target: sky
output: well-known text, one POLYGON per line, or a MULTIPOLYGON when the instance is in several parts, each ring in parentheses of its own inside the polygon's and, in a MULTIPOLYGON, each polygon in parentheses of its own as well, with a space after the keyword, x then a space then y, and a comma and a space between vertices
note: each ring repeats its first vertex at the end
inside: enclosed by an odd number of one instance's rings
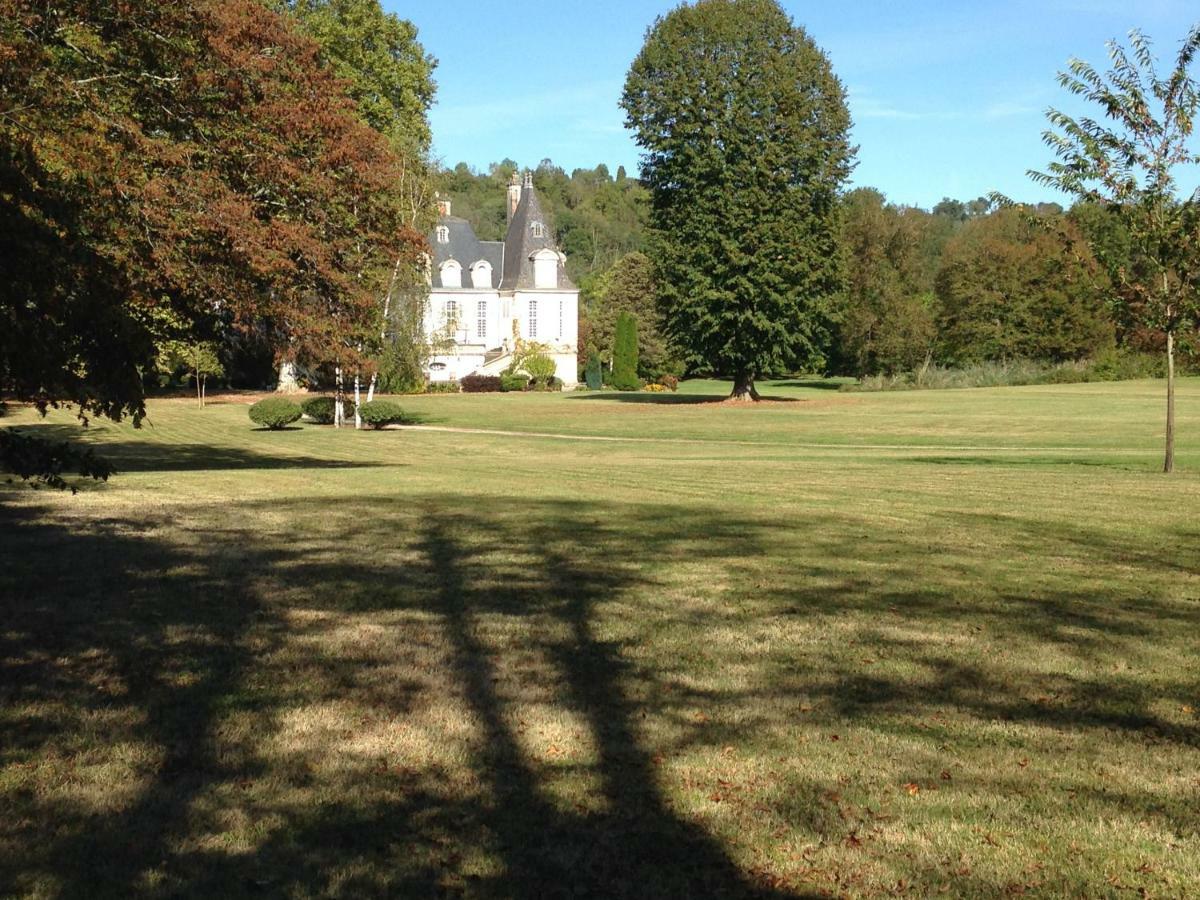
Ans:
MULTIPOLYGON (((786 0, 781 4, 827 54, 847 90, 859 157, 852 183, 881 189, 891 202, 929 207, 947 196, 965 200, 998 191, 1018 200, 1062 199, 1030 182, 1026 170, 1043 168, 1051 156, 1041 141, 1047 107, 1080 110, 1054 81, 1073 55, 1106 68, 1105 42, 1137 27, 1153 38, 1164 68, 1200 11, 1194 0, 945 0, 823 3, 786 0)), ((383 0, 385 7, 417 25, 423 46, 437 58, 437 99, 431 114, 435 155, 448 167, 464 161, 477 170, 508 157, 531 168, 547 157, 568 171, 606 163, 614 173, 621 164, 634 175, 640 155, 617 104, 626 73, 655 18, 678 4, 661 0, 509 0, 505 3, 383 0)))

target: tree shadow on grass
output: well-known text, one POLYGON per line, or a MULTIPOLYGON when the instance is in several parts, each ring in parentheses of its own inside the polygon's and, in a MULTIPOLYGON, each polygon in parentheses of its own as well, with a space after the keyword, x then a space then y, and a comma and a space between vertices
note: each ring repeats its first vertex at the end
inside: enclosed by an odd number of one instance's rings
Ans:
POLYGON ((831 380, 815 378, 813 379, 804 379, 772 381, 766 386, 766 390, 777 388, 791 388, 834 391, 840 391, 844 385, 854 383, 853 380, 831 380))
MULTIPOLYGON (((1200 690, 1193 672, 1149 684, 1131 678, 1044 674, 1031 667, 1016 684, 946 643, 906 640, 884 627, 893 622, 949 636, 974 628, 1031 649, 1073 647, 1092 656, 1200 628, 1200 609, 1057 584, 1037 595, 985 589, 965 605, 953 585, 963 560, 932 559, 922 538, 889 533, 864 544, 836 514, 789 522, 667 505, 435 495, 392 501, 230 503, 194 510, 185 534, 166 519, 61 517, 32 504, 0 506, 9 562, 0 573, 0 707, 5 716, 0 761, 15 776, 0 827, 0 882, 18 893, 100 897, 163 896, 806 897, 806 881, 750 872, 708 824, 683 813, 656 760, 691 749, 753 752, 757 734, 794 735, 801 698, 831 730, 847 722, 925 740, 917 722, 946 709, 978 718, 1198 745, 1197 728, 1167 721, 1151 707, 1163 695, 1181 703, 1200 690), (791 622, 825 617, 859 622, 856 641, 876 654, 908 658, 928 673, 919 681, 860 669, 862 653, 833 638, 800 647, 781 641, 791 622), (664 579, 663 561, 716 565, 728 587, 695 586, 713 605, 683 604, 664 579), (765 584, 747 563, 783 552, 788 571, 765 584), (842 561, 858 556, 877 564, 876 574, 847 571, 842 561), (739 673, 718 686, 701 684, 711 667, 739 673), (669 725, 653 744, 644 729, 647 718, 669 725), (656 644, 672 631, 688 638, 676 651, 656 644)), ((1014 517, 963 518, 961 528, 1101 565, 1157 569, 1171 553, 1151 545, 1014 517)), ((791 835, 837 848, 853 828, 824 797, 840 788, 809 778, 800 791, 745 814, 781 817, 791 835)), ((1090 798, 1104 817, 1155 807, 1154 796, 1133 790, 1090 798)), ((957 892, 1000 893, 1005 886, 982 878, 953 882, 957 892)), ((1180 573, 1196 574, 1196 550, 1173 555, 1180 573)), ((1157 810, 1186 832, 1187 813, 1157 810)), ((980 792, 1007 790, 998 777, 980 792)), ((946 876, 930 869, 930 890, 946 876)))
MULTIPOLYGON (((631 392, 608 391, 604 392, 573 393, 568 396, 572 400, 598 401, 639 404, 660 405, 683 405, 722 404, 729 399, 729 394, 701 394, 658 392, 631 392)), ((805 402, 804 398, 773 396, 764 393, 761 398, 766 403, 795 403, 805 402)), ((751 408, 756 404, 729 404, 734 408, 751 408)))
MULTIPOLYGON (((161 443, 150 440, 118 440, 106 435, 103 441, 90 442, 87 432, 77 426, 40 423, 20 426, 19 431, 41 439, 56 442, 79 442, 92 447, 116 468, 118 477, 122 473, 188 471, 310 469, 350 469, 396 467, 402 463, 334 459, 298 454, 276 454, 264 453, 243 447, 228 447, 206 444, 161 443)), ((254 432, 270 433, 269 429, 249 429, 254 432)), ((281 448, 289 446, 284 435, 281 448)), ((284 429, 294 431, 303 429, 284 429)))

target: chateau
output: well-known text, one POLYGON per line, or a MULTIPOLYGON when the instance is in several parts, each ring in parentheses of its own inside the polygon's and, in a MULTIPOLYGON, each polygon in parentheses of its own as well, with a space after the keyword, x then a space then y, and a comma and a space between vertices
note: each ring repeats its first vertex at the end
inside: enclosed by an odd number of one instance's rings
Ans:
POLYGON ((576 385, 578 377, 577 335, 579 291, 566 275, 564 255, 558 250, 532 182, 532 174, 526 173, 522 181, 515 174, 508 188, 507 233, 504 242, 480 241, 467 219, 452 216, 450 200, 439 200, 439 220, 429 243, 434 252, 429 274, 430 296, 425 315, 425 332, 435 350, 427 366, 431 382, 458 380, 472 373, 498 375, 511 364, 516 339, 546 346, 557 367, 557 375, 567 387, 576 385))

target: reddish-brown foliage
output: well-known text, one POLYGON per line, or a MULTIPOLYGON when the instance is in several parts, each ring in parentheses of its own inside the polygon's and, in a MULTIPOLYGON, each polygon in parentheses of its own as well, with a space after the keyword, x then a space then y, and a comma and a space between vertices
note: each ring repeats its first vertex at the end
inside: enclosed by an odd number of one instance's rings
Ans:
POLYGON ((379 302, 398 260, 415 271, 424 240, 404 224, 397 192, 399 161, 384 138, 361 122, 341 82, 320 63, 318 48, 283 18, 253 0, 144 3, 69 0, 49 6, 28 0, 0 0, 0 252, 8 263, 24 262, 0 288, 0 380, 18 395, 75 401, 108 415, 141 412, 140 367, 150 358, 162 322, 204 323, 217 315, 237 326, 267 330, 279 351, 308 360, 353 362, 364 338, 378 330, 379 302))

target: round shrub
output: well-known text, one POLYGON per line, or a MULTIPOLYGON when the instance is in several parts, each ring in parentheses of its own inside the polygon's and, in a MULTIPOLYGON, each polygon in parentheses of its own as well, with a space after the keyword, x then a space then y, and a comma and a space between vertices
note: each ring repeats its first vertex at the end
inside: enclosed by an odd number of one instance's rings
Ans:
POLYGON ((300 406, 290 400, 280 397, 270 397, 259 401, 251 406, 249 410, 249 417, 254 423, 271 430, 279 430, 299 420, 302 414, 300 406))
POLYGON ((390 400, 374 400, 363 404, 359 411, 360 417, 365 424, 373 428, 381 428, 387 425, 403 423, 405 416, 399 405, 390 400))
MULTIPOLYGON (((317 424, 330 425, 334 423, 336 398, 327 396, 318 396, 307 399, 301 403, 301 409, 304 415, 317 424)), ((352 421, 354 417, 355 405, 352 400, 347 399, 343 401, 344 411, 344 416, 347 421, 352 421)))

